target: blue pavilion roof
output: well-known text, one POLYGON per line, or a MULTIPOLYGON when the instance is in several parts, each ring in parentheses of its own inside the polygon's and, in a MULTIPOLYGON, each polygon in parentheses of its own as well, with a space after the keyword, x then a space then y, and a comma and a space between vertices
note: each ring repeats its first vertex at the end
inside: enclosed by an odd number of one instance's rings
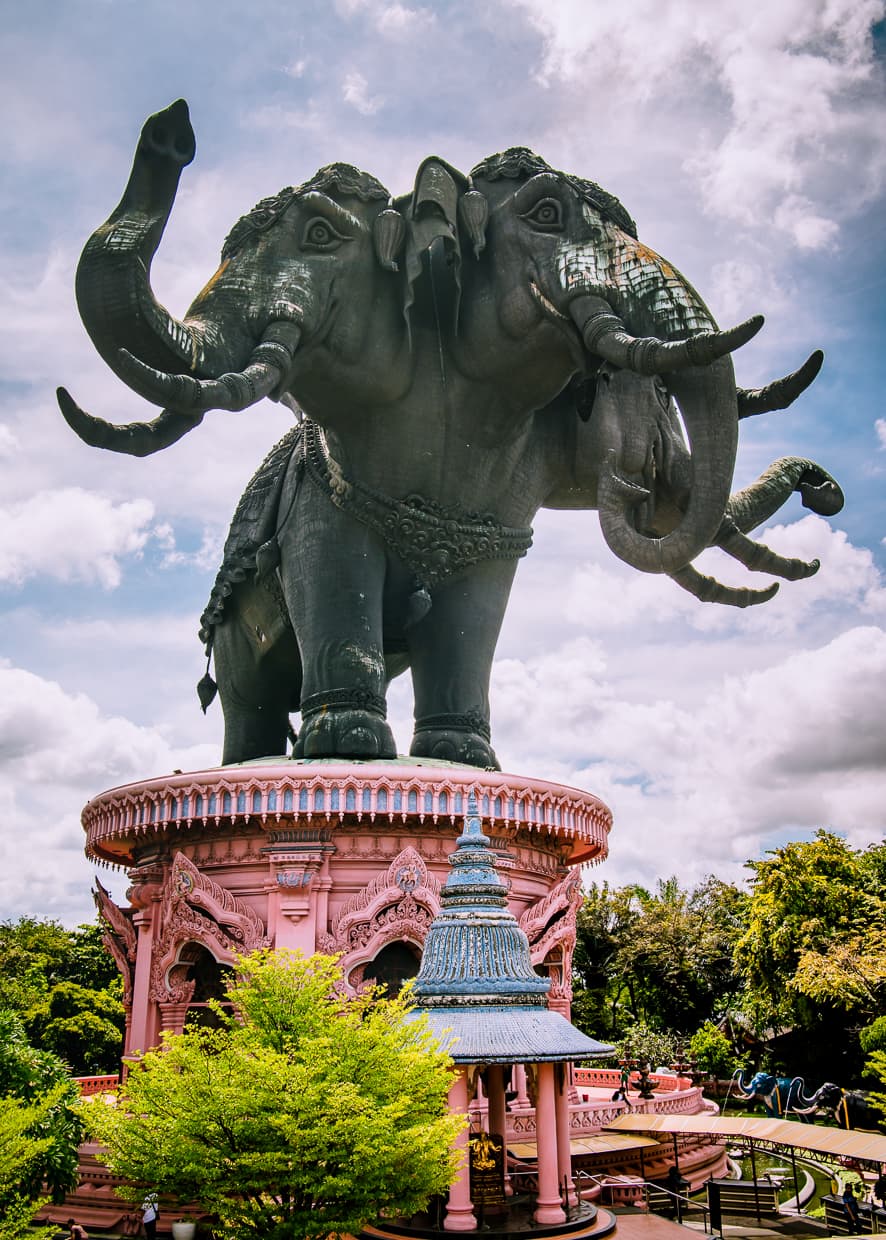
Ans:
POLYGON ((414 991, 418 1012, 423 1013, 438 1040, 458 1063, 535 1062, 570 1060, 610 1054, 614 1048, 586 1036, 562 1016, 545 1006, 550 980, 539 976, 532 967, 528 939, 507 905, 507 884, 497 871, 497 860, 480 825, 476 799, 471 795, 463 831, 450 858, 451 872, 441 892, 441 907, 428 932, 414 991))

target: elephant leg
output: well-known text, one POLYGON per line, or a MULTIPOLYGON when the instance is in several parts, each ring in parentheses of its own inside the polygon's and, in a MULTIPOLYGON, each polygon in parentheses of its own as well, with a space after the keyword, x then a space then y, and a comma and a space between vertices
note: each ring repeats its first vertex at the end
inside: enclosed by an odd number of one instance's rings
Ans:
POLYGON ((281 553, 281 574, 286 602, 298 640, 303 672, 301 703, 302 723, 293 753, 298 757, 396 758, 396 744, 386 720, 386 671, 383 647, 383 600, 386 555, 380 539, 369 529, 338 509, 310 483, 300 485, 285 525, 278 534, 281 553))
POLYGON ((264 654, 258 649, 254 629, 250 629, 243 617, 236 611, 215 630, 213 649, 216 676, 225 722, 225 732, 222 760, 225 765, 266 756, 285 754, 289 725, 289 714, 298 707, 301 679, 299 655, 294 636, 290 630, 281 635, 264 654))
POLYGON ((407 631, 415 695, 415 730, 410 755, 461 762, 482 768, 501 769, 490 743, 488 688, 492 662, 516 567, 516 560, 485 561, 434 589, 432 606, 424 618, 407 631))

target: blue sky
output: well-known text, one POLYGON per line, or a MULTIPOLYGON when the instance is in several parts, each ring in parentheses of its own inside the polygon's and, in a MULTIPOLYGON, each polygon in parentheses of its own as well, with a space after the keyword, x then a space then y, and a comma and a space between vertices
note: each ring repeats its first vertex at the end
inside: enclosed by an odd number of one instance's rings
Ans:
MULTIPOLYGON (((183 443, 144 461, 90 451, 61 422, 53 390, 63 383, 88 410, 120 422, 147 417, 147 408, 105 369, 79 323, 72 288, 81 245, 119 199, 143 118, 182 95, 189 101, 198 143, 153 270, 157 296, 180 315, 212 272, 229 226, 258 200, 335 159, 355 162, 401 193, 431 152, 466 170, 487 153, 520 143, 617 194, 637 220, 641 239, 684 271, 724 325, 761 311, 767 326, 734 360, 739 381, 750 387, 793 369, 817 346, 827 353, 822 376, 791 410, 742 423, 736 488, 785 453, 815 458, 844 485, 846 509, 828 523, 790 502, 765 533, 770 546, 823 561, 817 578, 784 586, 769 605, 743 614, 699 605, 670 582, 633 573, 606 551, 595 514, 540 514, 534 550, 521 566, 493 677, 493 735, 504 769, 564 780, 603 795, 616 813, 609 863, 594 876, 643 883, 674 872, 691 882, 712 871, 734 878, 761 849, 829 825, 859 845, 882 836, 886 795, 886 603, 884 274, 886 146, 883 2, 872 0, 775 0, 765 6, 649 0, 619 7, 583 0, 392 3, 387 0, 241 4, 111 0, 39 0, 4 12, 0 296, 0 609, 0 917, 34 912, 74 922, 91 914, 78 810, 89 796, 124 781, 218 761, 221 711, 200 715, 193 686, 203 671, 196 626, 240 487, 288 424, 286 410, 266 402, 242 415, 214 413, 183 443)), ((391 692, 391 717, 402 748, 409 744, 409 685, 399 681, 391 692)), ((708 570, 731 574, 711 553, 708 570)))

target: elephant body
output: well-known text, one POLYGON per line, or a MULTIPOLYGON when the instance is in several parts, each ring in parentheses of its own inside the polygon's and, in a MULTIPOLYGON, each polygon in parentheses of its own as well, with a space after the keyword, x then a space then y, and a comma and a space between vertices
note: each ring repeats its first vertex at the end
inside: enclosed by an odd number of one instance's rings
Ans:
POLYGON ((803 1082, 801 1077, 778 1077, 770 1073, 758 1072, 746 1082, 746 1073, 738 1071, 733 1079, 738 1086, 745 1098, 760 1100, 769 1118, 780 1118, 793 1111, 797 1102, 802 1096, 803 1082))
POLYGON ((832 1082, 826 1082, 809 1098, 802 1098, 802 1107, 797 1108, 803 1116, 810 1116, 820 1112, 826 1113, 838 1127, 849 1130, 858 1128, 875 1130, 882 1125, 882 1115, 871 1106, 865 1093, 859 1090, 846 1090, 832 1082))
MULTIPOLYGON (((145 124, 127 190, 118 208, 87 244, 77 275, 80 312, 103 357, 133 389, 165 409, 153 422, 118 428, 82 412, 61 389, 62 412, 80 436, 96 446, 143 455, 166 446, 197 425, 209 408, 244 409, 265 394, 294 408, 300 421, 260 467, 239 504, 200 633, 213 655, 226 724, 225 763, 284 751, 290 712, 302 714, 295 752, 301 756, 394 757, 397 748, 384 717, 389 678, 410 668, 416 701, 412 754, 494 768, 487 697, 492 660, 518 560, 527 552, 538 508, 596 508, 611 550, 641 571, 664 572, 701 599, 747 606, 775 592, 732 589, 698 573, 690 562, 708 545, 717 545, 749 566, 795 580, 818 566, 777 556, 746 536, 796 489, 815 511, 836 512, 843 500, 835 481, 813 462, 786 457, 746 491, 730 497, 739 417, 788 404, 813 378, 821 358, 769 388, 750 394, 736 387, 729 353, 756 332, 762 319, 721 333, 697 293, 666 261, 640 244, 621 204, 592 183, 557 172, 522 147, 485 160, 467 177, 435 157, 421 163, 412 192, 394 200, 377 180, 346 165, 330 165, 303 185, 262 201, 228 234, 220 267, 179 323, 154 301, 147 278, 181 172, 195 150, 186 107, 181 101, 145 124)), ((207 678, 200 687, 204 708, 213 690, 207 678)))

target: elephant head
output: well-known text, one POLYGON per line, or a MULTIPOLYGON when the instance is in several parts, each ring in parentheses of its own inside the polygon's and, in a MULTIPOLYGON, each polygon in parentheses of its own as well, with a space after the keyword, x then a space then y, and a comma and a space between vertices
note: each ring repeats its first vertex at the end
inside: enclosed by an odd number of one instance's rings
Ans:
POLYGON ((149 401, 168 407, 153 423, 113 426, 80 410, 63 388, 58 391, 62 412, 79 436, 94 445, 141 456, 165 447, 199 423, 208 408, 242 410, 266 396, 289 403, 294 382, 306 411, 359 391, 364 399, 386 399, 407 382, 401 364, 407 345, 399 296, 392 274, 406 232, 402 216, 391 208, 388 191, 374 178, 344 163, 328 165, 304 184, 263 200, 234 226, 223 245, 221 264, 181 321, 176 319, 153 297, 149 271, 173 203, 181 172, 194 156, 195 142, 185 102, 180 100, 148 119, 142 130, 128 184, 117 208, 86 244, 77 272, 77 298, 81 316, 101 356, 121 379, 149 401), (331 367, 318 360, 334 357, 334 391, 329 390, 331 367))
POLYGON ((591 183, 557 172, 529 151, 519 148, 486 159, 471 172, 473 186, 488 202, 486 261, 503 334, 525 348, 526 340, 559 333, 560 345, 548 344, 549 351, 569 352, 573 370, 592 370, 602 362, 648 376, 667 375, 668 390, 677 400, 691 446, 691 484, 685 510, 667 534, 645 528, 635 506, 645 498, 624 474, 624 464, 611 447, 597 485, 600 522, 608 545, 621 559, 645 571, 670 573, 682 568, 715 539, 728 501, 737 443, 738 399, 729 353, 757 333, 763 321, 759 316, 721 333, 699 295, 674 267, 638 241, 633 222, 618 202, 591 183))

